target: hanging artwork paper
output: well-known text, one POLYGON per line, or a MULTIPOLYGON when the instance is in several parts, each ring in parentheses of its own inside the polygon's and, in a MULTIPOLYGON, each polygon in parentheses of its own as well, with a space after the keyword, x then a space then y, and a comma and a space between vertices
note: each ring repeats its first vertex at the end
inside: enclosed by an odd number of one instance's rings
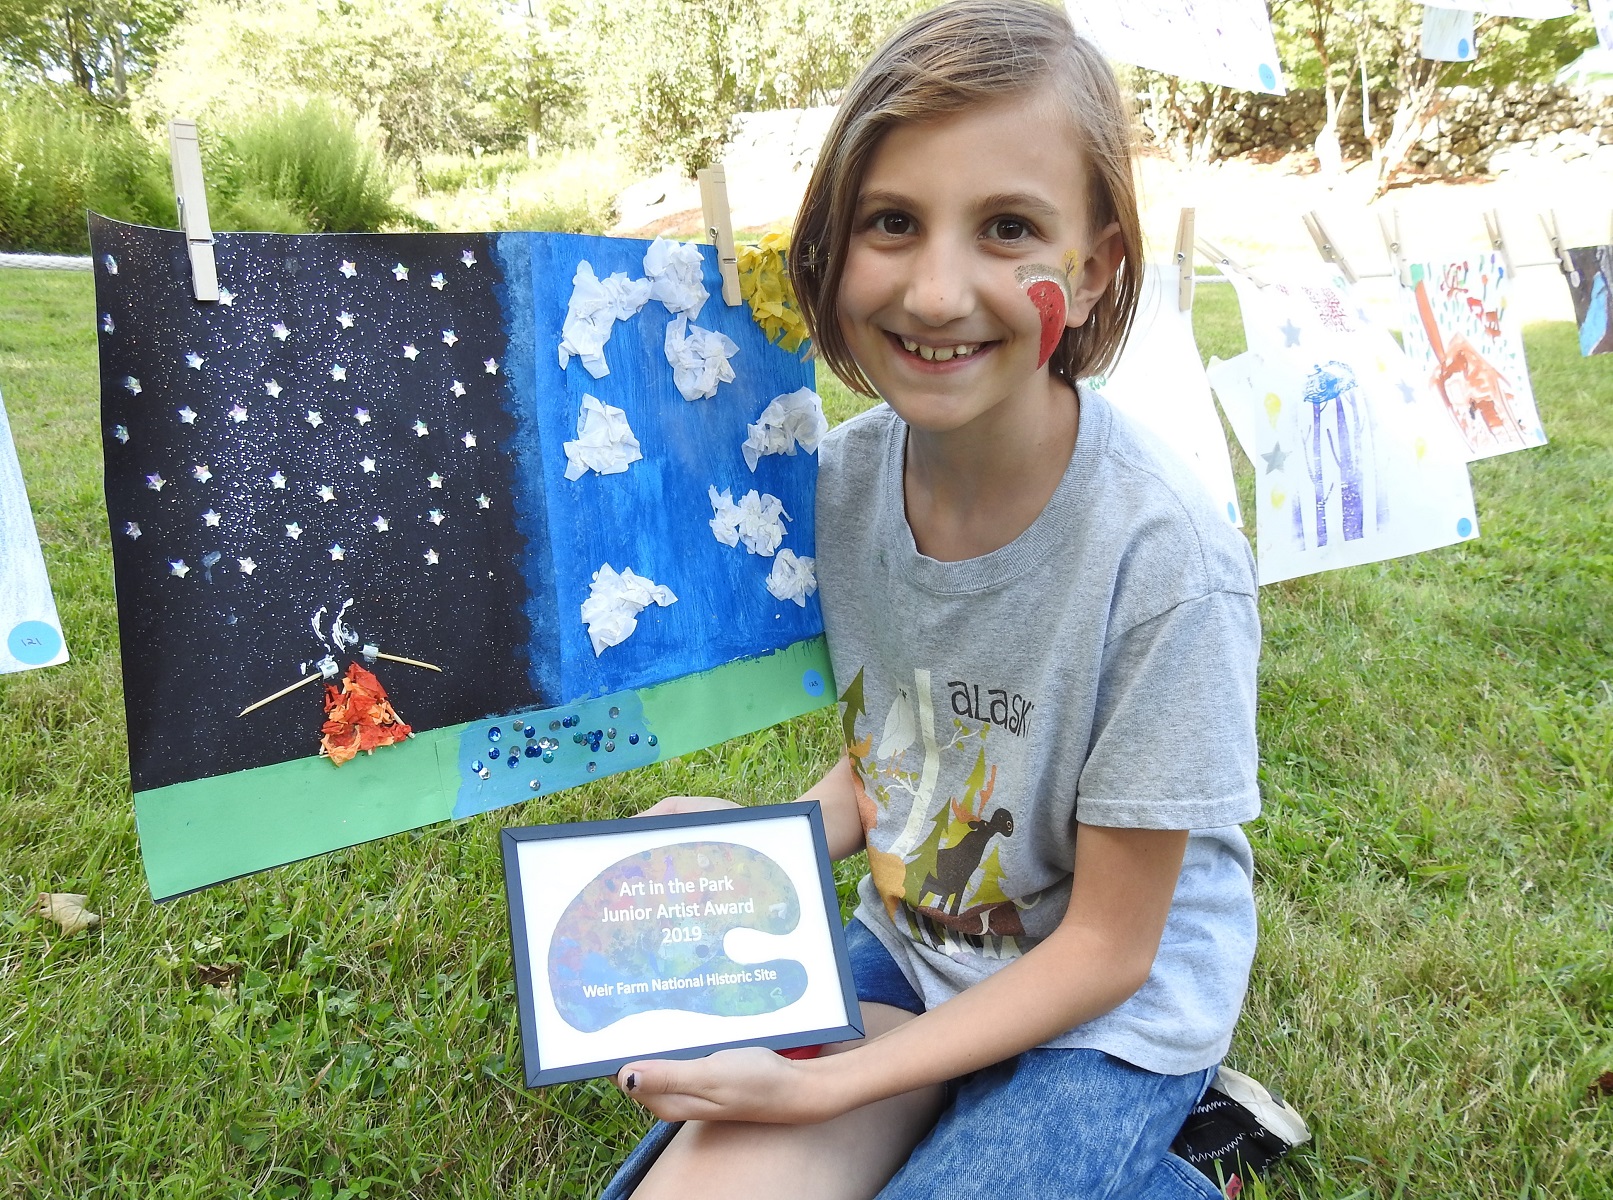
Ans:
POLYGON ((1486 253, 1467 260, 1445 263, 1414 263, 1409 267, 1411 286, 1401 288, 1406 311, 1403 345, 1443 403, 1448 418, 1461 435, 1471 460, 1545 444, 1547 439, 1538 414, 1526 364, 1520 323, 1508 306, 1511 284, 1510 272, 1499 254, 1486 253))
POLYGON ((1582 356, 1613 353, 1613 245, 1574 248, 1567 251, 1579 281, 1569 280, 1574 306, 1582 356))
POLYGON ((1456 9, 1471 10, 1489 16, 1534 19, 1553 19, 1571 15, 1574 10, 1573 0, 1420 0, 1425 8, 1456 9))
POLYGON ((38 539, 4 405, 0 399, 0 636, 0 675, 66 662, 68 655, 38 539))
POLYGON ((1613 0, 1589 0, 1590 12, 1600 47, 1605 51, 1613 52, 1613 0))
POLYGON ((768 586, 772 563, 713 540, 708 489, 767 492, 791 515, 781 545, 811 558, 816 459, 811 452, 746 459, 747 430, 777 399, 811 386, 812 368, 769 343, 744 307, 705 303, 699 326, 723 341, 725 372, 687 401, 666 355, 667 328, 695 312, 693 255, 712 294, 720 283, 711 247, 688 247, 647 260, 650 242, 556 234, 218 235, 219 303, 196 303, 182 235, 92 218, 106 465, 136 813, 149 884, 157 898, 436 821, 478 813, 689 751, 796 715, 833 699, 818 603, 779 599, 768 586))
POLYGON ((1224 408, 1240 415, 1233 425, 1247 431, 1246 451, 1256 470, 1257 558, 1260 584, 1410 554, 1477 537, 1478 527, 1464 456, 1453 433, 1435 411, 1418 376, 1387 330, 1375 326, 1338 276, 1261 287, 1233 272, 1250 350, 1228 362, 1213 360, 1207 374, 1224 408))
POLYGON ((1144 275, 1136 319, 1120 359, 1109 373, 1086 382, 1129 417, 1163 442, 1233 525, 1243 525, 1227 444, 1194 337, 1191 309, 1182 310, 1177 302, 1176 268, 1150 264, 1144 275))
POLYGON ((1265 0, 1130 0, 1123 4, 1100 4, 1068 0, 1066 6, 1077 32, 1091 40, 1111 59, 1170 74, 1246 90, 1282 95, 1287 91, 1265 0))
POLYGON ((1472 10, 1439 8, 1427 5, 1423 11, 1421 31, 1421 58, 1434 61, 1469 62, 1477 58, 1474 15, 1472 10))

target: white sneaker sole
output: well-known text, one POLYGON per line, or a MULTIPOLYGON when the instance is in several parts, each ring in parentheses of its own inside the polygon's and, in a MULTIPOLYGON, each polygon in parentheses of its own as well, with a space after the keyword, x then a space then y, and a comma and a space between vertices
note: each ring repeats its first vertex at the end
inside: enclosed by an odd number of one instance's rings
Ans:
POLYGON ((1306 1124, 1298 1112, 1285 1102, 1275 1098, 1260 1082, 1222 1065, 1210 1085, 1253 1113, 1263 1126, 1280 1137, 1291 1147, 1300 1145, 1308 1141, 1311 1135, 1306 1124))

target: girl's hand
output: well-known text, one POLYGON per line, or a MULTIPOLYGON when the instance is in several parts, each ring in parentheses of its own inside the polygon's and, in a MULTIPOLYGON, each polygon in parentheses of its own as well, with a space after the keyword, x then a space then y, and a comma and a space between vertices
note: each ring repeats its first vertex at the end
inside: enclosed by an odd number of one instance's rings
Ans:
POLYGON ((689 1120, 805 1124, 827 1120, 843 1111, 822 1088, 823 1074, 762 1047, 747 1047, 717 1052, 700 1060, 651 1060, 627 1064, 615 1079, 624 1092, 661 1119, 671 1122, 689 1120))
POLYGON ((735 802, 721 798, 701 796, 668 796, 634 816, 644 816, 678 814, 743 807, 735 802))

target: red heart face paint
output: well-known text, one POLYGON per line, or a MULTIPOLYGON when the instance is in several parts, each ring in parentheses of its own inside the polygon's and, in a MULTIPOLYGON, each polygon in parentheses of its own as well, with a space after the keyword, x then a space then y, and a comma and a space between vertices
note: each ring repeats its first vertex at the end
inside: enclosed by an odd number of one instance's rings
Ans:
POLYGON ((1065 329, 1068 307, 1067 276, 1062 272, 1041 264, 1027 264, 1016 268, 1016 278, 1038 311, 1041 323, 1041 332, 1038 368, 1046 364, 1057 347, 1065 329))

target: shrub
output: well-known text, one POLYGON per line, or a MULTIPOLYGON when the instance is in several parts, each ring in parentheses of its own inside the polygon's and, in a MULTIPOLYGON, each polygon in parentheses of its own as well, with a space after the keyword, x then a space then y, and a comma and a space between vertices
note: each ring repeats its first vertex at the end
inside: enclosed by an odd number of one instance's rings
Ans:
POLYGON ((588 197, 562 197, 546 194, 534 204, 513 207, 498 223, 502 228, 519 231, 559 232, 583 234, 603 234, 616 220, 613 204, 607 199, 603 205, 592 203, 588 197))

